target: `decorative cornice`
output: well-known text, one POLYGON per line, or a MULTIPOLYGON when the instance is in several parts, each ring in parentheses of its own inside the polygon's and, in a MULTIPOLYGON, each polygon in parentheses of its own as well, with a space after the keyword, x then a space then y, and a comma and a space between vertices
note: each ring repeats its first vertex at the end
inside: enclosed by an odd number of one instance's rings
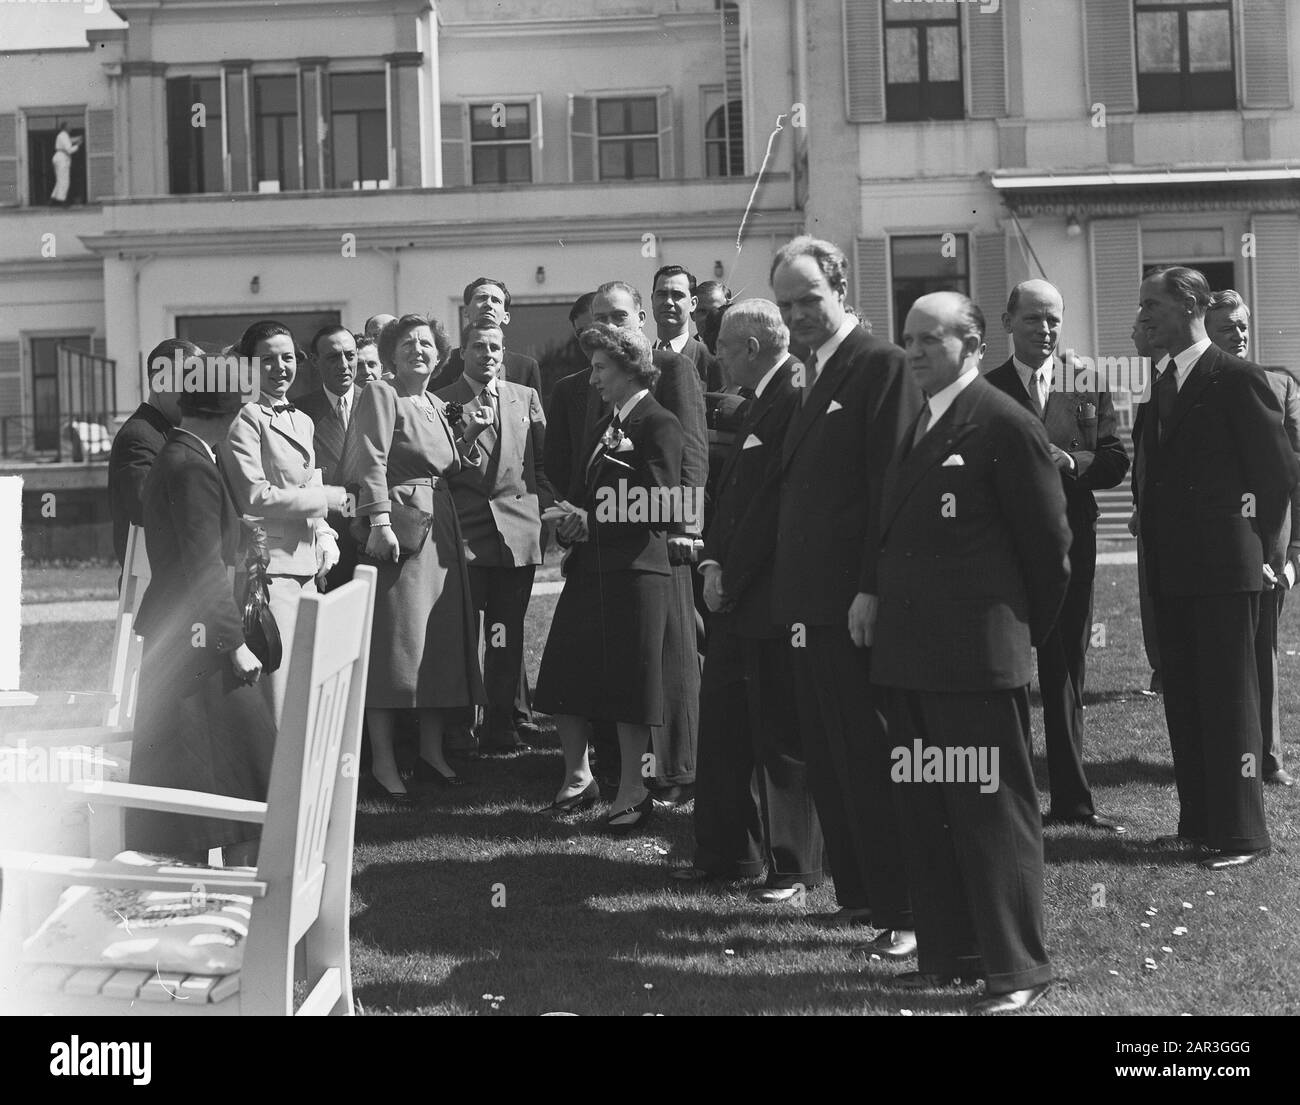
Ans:
POLYGON ((1068 187, 1004 191, 1000 198, 1009 209, 1023 216, 1075 214, 1081 217, 1116 217, 1175 211, 1211 211, 1234 210, 1246 207, 1253 211, 1274 212, 1300 211, 1300 182, 1249 182, 1161 185, 1068 187))
POLYGON ((439 35, 443 38, 490 38, 619 35, 657 35, 667 30, 717 33, 719 12, 710 12, 614 16, 603 14, 583 18, 513 19, 450 23, 440 22, 439 35))
POLYGON ((91 255, 62 259, 34 259, 0 260, 0 279, 69 279, 100 275, 102 271, 103 257, 92 253, 91 255))
POLYGON ((420 51, 408 51, 384 55, 383 60, 395 68, 406 67, 417 67, 422 65, 424 61, 424 54, 420 51))

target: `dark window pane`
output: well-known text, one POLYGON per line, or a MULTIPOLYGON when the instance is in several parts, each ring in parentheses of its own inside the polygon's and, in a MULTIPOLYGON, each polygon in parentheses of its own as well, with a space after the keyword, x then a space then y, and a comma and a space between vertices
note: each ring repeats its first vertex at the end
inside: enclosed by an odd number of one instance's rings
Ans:
POLYGON ((958 39, 958 32, 956 26, 936 26, 927 28, 927 77, 929 81, 960 81, 960 63, 958 39))
POLYGON ((477 141, 494 140, 500 137, 499 128, 495 128, 492 123, 493 113, 493 105, 475 105, 470 107, 471 141, 477 141))
POLYGON ((383 180, 388 178, 388 158, 385 114, 381 112, 364 112, 359 117, 360 153, 360 175, 363 180, 383 180))
POLYGON ((476 184, 489 184, 502 183, 502 168, 500 163, 499 148, 492 146, 476 146, 471 148, 472 172, 472 182, 476 184))
POLYGON ((654 134, 658 131, 656 102, 654 98, 637 98, 629 101, 629 110, 630 120, 629 133, 640 134, 654 134))
POLYGON ((913 83, 920 80, 919 45, 919 30, 914 28, 891 28, 886 31, 887 65, 888 82, 893 83, 913 83))
POLYGON ((897 2, 897 0, 884 0, 885 22, 955 22, 954 12, 956 7, 950 2, 937 3, 929 2, 897 2))
POLYGON ((1187 14, 1189 67, 1191 72, 1231 70, 1231 36, 1229 11, 1224 10, 1191 10, 1187 14))
POLYGON ((296 79, 291 77, 259 77, 255 79, 255 102, 259 114, 275 113, 297 115, 297 102, 296 79))
POLYGON ((624 100, 600 100, 597 105, 598 127, 598 133, 602 135, 616 135, 625 133, 624 100))
POLYGON ((1179 14, 1175 12, 1142 12, 1137 13, 1137 55, 1139 71, 1147 73, 1179 72, 1181 67, 1181 53, 1179 37, 1179 14))
POLYGON ((641 179, 649 178, 653 179, 659 177, 658 152, 658 140, 638 140, 632 143, 632 174, 634 178, 641 179))
POLYGON ((357 74, 337 74, 330 76, 331 106, 334 111, 386 110, 386 99, 383 73, 361 73, 357 74))
POLYGON ((334 186, 340 188, 350 188, 359 177, 358 150, 358 119, 356 115, 335 113, 331 135, 333 152, 334 174, 334 186))
POLYGON ((719 177, 728 175, 728 168, 725 155, 726 151, 725 143, 718 141, 708 141, 705 149, 706 157, 706 177, 719 177))
POLYGON ((505 173, 507 182, 513 183, 520 182, 530 182, 532 178, 532 166, 531 147, 527 145, 510 145, 503 148, 506 169, 505 173))
POLYGON ((625 160, 626 156, 626 145, 621 142, 601 142, 600 147, 600 179, 624 179, 627 175, 625 160))

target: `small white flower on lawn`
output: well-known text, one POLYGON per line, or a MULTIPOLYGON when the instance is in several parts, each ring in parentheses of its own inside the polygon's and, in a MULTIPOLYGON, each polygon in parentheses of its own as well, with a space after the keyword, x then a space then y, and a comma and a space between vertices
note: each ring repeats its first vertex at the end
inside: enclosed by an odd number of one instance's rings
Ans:
POLYGON ((1259 910, 1266 912, 1270 909, 1266 906, 1261 905, 1260 907, 1259 905, 1259 910))
POLYGON ((1178 936, 1185 935, 1188 931, 1187 927, 1183 926, 1178 926, 1173 929, 1173 935, 1178 936))
POLYGON ((1150 917, 1151 916, 1155 916, 1158 910, 1152 908, 1145 911, 1145 915, 1150 917))
POLYGON ((1169 946, 1162 946, 1161 951, 1167 954, 1171 954, 1173 949, 1169 946))
POLYGON ((1192 903, 1185 901, 1181 903, 1183 909, 1193 909, 1192 903))
POLYGON ((1115 969, 1111 969, 1108 973, 1114 976, 1119 976, 1120 972, 1115 969))
POLYGON ((654 990, 654 985, 648 982, 643 984, 643 988, 646 990, 654 990))
POLYGON ((909 1009, 900 1009, 900 1016, 913 1016, 913 1011, 909 1009))
POLYGON ((1152 926, 1147 922, 1140 923, 1140 927, 1149 929, 1152 926))
POLYGON ((1206 896, 1215 896, 1215 891, 1211 890, 1208 890, 1205 892, 1206 896))
POLYGON ((731 956, 735 955, 734 949, 726 948, 724 951, 724 955, 731 956))

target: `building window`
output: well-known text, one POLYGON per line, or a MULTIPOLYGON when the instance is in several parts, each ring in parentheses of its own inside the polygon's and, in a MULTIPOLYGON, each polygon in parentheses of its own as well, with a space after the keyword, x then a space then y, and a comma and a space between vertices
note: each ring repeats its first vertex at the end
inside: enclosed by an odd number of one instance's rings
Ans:
POLYGON ((895 338, 901 340, 906 314, 916 299, 931 292, 950 290, 970 295, 968 239, 965 234, 935 234, 920 236, 895 236, 890 239, 891 263, 891 284, 895 338))
POLYGON ((191 194, 224 191, 221 82, 219 78, 180 77, 167 80, 168 122, 168 149, 170 176, 171 194, 191 194))
POLYGON ((60 436, 64 420, 69 417, 84 418, 88 412, 81 410, 65 410, 65 405, 74 400, 72 396, 60 393, 65 390, 76 390, 68 387, 71 381, 64 380, 64 387, 60 387, 59 348, 64 347, 86 353, 90 353, 91 343, 89 337, 82 335, 57 337, 34 337, 30 339, 31 395, 33 422, 33 448, 38 451, 54 451, 60 448, 60 436))
POLYGON ((654 96, 600 99, 597 104, 597 127, 599 180, 658 179, 660 174, 657 103, 654 96))
POLYGON ((293 76, 277 77, 255 77, 254 82, 254 116, 256 152, 256 179, 259 191, 291 191, 300 190, 297 79, 293 76))
POLYGON ((1139 111, 1148 112, 1233 110, 1237 106, 1230 3, 1161 2, 1141 0, 1135 6, 1139 111))
POLYGON ((471 105, 469 109, 470 127, 472 182, 476 184, 497 184, 528 183, 533 180, 533 105, 527 102, 499 102, 471 105))
POLYGON ((28 202, 30 206, 44 206, 82 204, 86 203, 87 185, 85 136, 86 132, 84 114, 42 114, 26 113, 28 182, 28 202), (75 148, 67 164, 66 194, 60 199, 55 194, 60 179, 53 160, 60 127, 66 123, 68 127, 69 144, 75 148))
POLYGON ((355 74, 333 74, 330 78, 330 131, 333 188, 378 187, 378 182, 388 180, 388 150, 385 78, 383 73, 359 73, 355 74))
POLYGON ((890 121, 964 119, 964 96, 962 80, 960 21, 956 4, 935 5, 905 4, 882 0, 884 7, 886 78, 886 118, 890 121))
POLYGON ((705 126, 705 161, 706 177, 740 176, 744 174, 744 143, 742 105, 740 100, 732 100, 724 106, 719 106, 710 114, 705 126))

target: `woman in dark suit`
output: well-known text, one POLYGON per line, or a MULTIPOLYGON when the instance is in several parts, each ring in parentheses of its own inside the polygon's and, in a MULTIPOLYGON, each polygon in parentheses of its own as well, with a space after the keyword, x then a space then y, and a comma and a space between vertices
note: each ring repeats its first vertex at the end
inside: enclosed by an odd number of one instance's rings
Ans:
POLYGON ((398 709, 418 710, 420 749, 414 779, 443 787, 463 782, 444 757, 443 732, 448 715, 484 701, 467 569, 455 507, 446 480, 465 464, 482 465, 487 459, 473 441, 492 422, 490 409, 469 417, 460 437, 455 436, 445 416, 445 403, 425 390, 439 359, 435 330, 427 318, 409 314, 387 325, 379 337, 381 360, 393 368, 392 375, 369 384, 358 400, 342 466, 344 483, 357 485, 357 510, 368 526, 363 556, 377 563, 379 573, 366 700, 366 719, 371 740, 373 784, 391 800, 410 802, 395 760, 393 734, 398 709), (422 513, 433 517, 419 548, 402 554, 397 532, 410 539, 410 520, 422 513))
POLYGON ((642 773, 642 757, 649 747, 650 727, 664 723, 662 654, 671 576, 667 536, 686 532, 679 486, 683 439, 680 423, 649 394, 658 377, 649 342, 641 333, 599 324, 583 332, 580 341, 592 364, 592 383, 611 410, 584 447, 586 484, 582 511, 564 518, 557 529, 561 543, 574 545, 541 664, 535 699, 535 708, 555 715, 566 762, 566 778, 552 807, 562 813, 594 802, 599 793, 588 763, 588 720, 617 722, 622 764, 620 783, 607 823, 612 832, 624 833, 643 828, 653 806, 642 773))
MULTIPOLYGON (((144 527, 151 577, 135 625, 145 642, 129 781, 143 785, 187 789, 265 802, 276 730, 268 702, 256 686, 262 668, 243 640, 242 621, 226 566, 235 564, 243 526, 216 463, 214 448, 224 440, 242 404, 239 392, 185 392, 179 398, 182 425, 171 430, 145 481, 142 494, 144 527)), ((251 862, 260 830, 251 824, 129 809, 126 823, 128 847, 206 864, 208 849, 225 846, 227 864, 251 862)))

